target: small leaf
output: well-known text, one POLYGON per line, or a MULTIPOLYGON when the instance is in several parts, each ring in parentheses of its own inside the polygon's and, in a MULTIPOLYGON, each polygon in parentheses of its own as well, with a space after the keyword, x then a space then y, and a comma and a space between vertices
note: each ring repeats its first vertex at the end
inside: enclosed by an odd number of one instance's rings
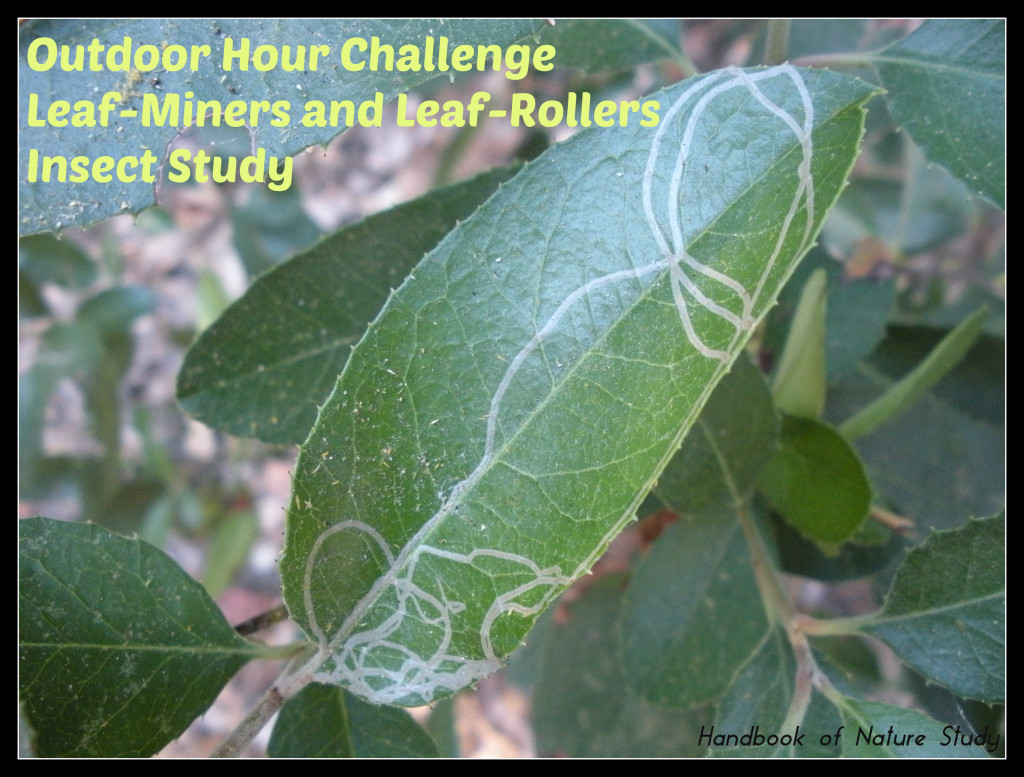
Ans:
POLYGON ((786 715, 792 702, 797 669, 787 637, 780 628, 771 630, 718 705, 713 734, 706 727, 705 734, 711 735, 710 757, 798 757, 811 758, 834 757, 839 754, 839 745, 832 735, 840 726, 839 717, 834 707, 818 691, 813 691, 810 704, 796 730, 784 731, 786 715), (777 740, 779 744, 741 745, 738 738, 753 731, 756 726, 756 732, 766 737, 773 734, 794 735, 790 741, 777 740), (727 739, 729 734, 736 735, 736 740, 727 739), (715 737, 722 737, 716 745, 715 737))
POLYGON ((826 298, 826 271, 820 268, 814 271, 803 288, 791 325, 785 348, 773 382, 773 393, 777 407, 784 412, 800 417, 818 420, 824 407, 826 392, 825 341, 826 298))
POLYGON ((465 219, 515 171, 504 169, 488 172, 468 181, 438 190, 344 228, 259 278, 190 348, 178 378, 178 399, 186 411, 205 423, 231 433, 283 444, 300 443, 306 436, 345 363, 354 342, 385 301, 389 292, 461 219, 465 219))
POLYGON ((872 494, 863 466, 853 448, 834 428, 813 420, 784 415, 780 449, 762 471, 759 484, 772 506, 797 530, 820 545, 836 545, 851 539, 868 515, 872 494))
POLYGON ((201 586, 164 553, 140 541, 125 539, 93 525, 33 518, 20 520, 20 688, 27 715, 37 733, 36 749, 42 757, 143 757, 155 754, 209 707, 221 689, 239 668, 260 654, 260 647, 238 637, 201 586))
MULTIPOLYGON (((785 635, 779 628, 767 629, 760 642, 753 645, 754 651, 718 704, 714 725, 715 734, 745 733, 756 724, 762 731, 775 732, 781 728, 793 697, 796 666, 792 651, 785 635)), ((710 755, 718 757, 741 757, 751 755, 751 749, 723 744, 716 746, 711 742, 710 755)), ((756 755, 765 755, 762 748, 756 755)))
MULTIPOLYGON (((888 757, 913 758, 985 758, 985 751, 979 746, 965 746, 955 737, 960 728, 941 723, 920 712, 880 703, 842 697, 837 704, 846 727, 842 734, 843 757, 879 758, 888 757)), ((998 740, 1000 734, 990 734, 998 740)))
POLYGON ((229 214, 232 227, 233 242, 247 271, 254 277, 288 258, 293 254, 312 245, 321 235, 321 231, 306 214, 302 204, 302 194, 296 187, 279 193, 263 187, 249 187, 245 193, 248 197, 236 206, 231 207, 229 214))
POLYGON ((220 521, 209 543, 206 555, 206 564, 202 581, 207 591, 213 596, 217 596, 230 585, 236 573, 243 565, 258 534, 258 524, 256 516, 249 510, 239 509, 231 512, 220 521))
POLYGON ((135 319, 152 311, 157 301, 151 289, 141 286, 120 286, 97 293, 84 302, 78 310, 77 319, 82 322, 87 322, 95 326, 104 338, 126 334, 135 319))
POLYGON ((887 643, 902 659, 931 680, 950 689, 960 696, 990 703, 1003 701, 1005 692, 1005 520, 1000 516, 970 521, 960 529, 935 532, 919 547, 911 551, 900 568, 881 613, 862 630, 887 643))
POLYGON ((274 728, 268 748, 269 756, 277 758, 426 758, 439 756, 437 746, 424 730, 406 711, 390 707, 372 705, 338 688, 313 683, 307 686, 283 707, 274 728))
POLYGON ((998 19, 929 20, 913 33, 872 57, 886 88, 893 117, 904 126, 930 159, 943 165, 977 192, 1003 208, 1005 192, 1005 21, 998 19))
POLYGON ((52 234, 41 234, 22 238, 19 242, 19 268, 37 284, 46 283, 55 283, 70 289, 81 288, 91 283, 97 276, 97 266, 83 250, 70 240, 63 240, 52 234))

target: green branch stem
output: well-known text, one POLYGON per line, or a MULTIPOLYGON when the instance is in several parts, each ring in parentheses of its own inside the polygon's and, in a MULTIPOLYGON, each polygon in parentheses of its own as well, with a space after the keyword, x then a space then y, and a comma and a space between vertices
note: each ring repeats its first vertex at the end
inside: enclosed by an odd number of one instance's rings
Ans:
POLYGON ((787 19, 773 19, 768 22, 765 49, 764 64, 770 66, 779 65, 787 61, 789 34, 791 21, 787 19))
POLYGON ((303 643, 300 650, 293 655, 292 659, 272 686, 267 690, 254 707, 219 746, 212 752, 210 757, 218 758, 237 757, 252 741, 286 702, 312 681, 312 674, 320 658, 317 654, 313 663, 309 661, 310 655, 315 652, 315 646, 311 643, 303 643))

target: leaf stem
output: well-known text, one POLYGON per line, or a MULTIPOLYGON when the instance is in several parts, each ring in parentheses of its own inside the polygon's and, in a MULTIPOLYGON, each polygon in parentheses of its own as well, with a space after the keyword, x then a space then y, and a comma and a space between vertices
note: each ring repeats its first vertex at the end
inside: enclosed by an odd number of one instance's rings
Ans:
POLYGON ((893 531, 903 535, 909 534, 916 529, 916 525, 912 520, 873 504, 870 509, 869 515, 872 519, 880 524, 889 528, 893 531))
POLYGON ((874 61, 870 54, 850 52, 852 53, 823 54, 808 55, 794 59, 791 64, 803 67, 826 68, 845 70, 862 70, 874 67, 874 61))
POLYGON ((254 707, 223 742, 209 756, 215 758, 237 757, 250 743, 287 701, 313 680, 309 659, 317 647, 311 643, 303 643, 302 650, 296 653, 275 682, 264 694, 254 707))
POLYGON ((773 559, 753 519, 745 505, 741 505, 737 515, 749 547, 757 581, 770 616, 780 623, 785 630, 796 660, 796 671, 793 695, 781 731, 793 731, 803 720, 812 700, 812 691, 816 688, 830 698, 840 696, 831 682, 818 666, 810 646, 808 635, 844 634, 853 632, 872 616, 823 621, 815 619, 798 612, 783 584, 773 559))
POLYGON ((875 621, 877 617, 877 612, 863 615, 840 618, 819 619, 804 615, 799 616, 797 626, 802 633, 813 636, 843 636, 860 634, 865 626, 875 621))
POLYGON ((749 548, 757 582, 770 617, 784 625, 797 616, 795 608, 776 570, 774 561, 745 503, 741 503, 737 505, 737 517, 749 548))

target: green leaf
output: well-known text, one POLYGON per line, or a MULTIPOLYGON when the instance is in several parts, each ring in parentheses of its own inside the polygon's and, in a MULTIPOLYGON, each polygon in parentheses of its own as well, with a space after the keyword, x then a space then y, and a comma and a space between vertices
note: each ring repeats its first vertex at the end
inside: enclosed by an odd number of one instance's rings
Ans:
POLYGON ((576 601, 568 605, 546 642, 540 679, 533 693, 532 721, 538 754, 542 756, 595 757, 693 757, 699 754, 698 744, 699 718, 709 716, 705 709, 691 715, 664 709, 645 701, 630 691, 620 664, 615 625, 621 611, 624 576, 614 576, 599 581, 576 601))
POLYGON ((386 300, 389 292, 459 221, 466 218, 514 172, 507 169, 488 172, 472 180, 444 188, 343 229, 259 278, 192 347, 178 376, 178 399, 184 408, 202 422, 237 435, 258 437, 268 442, 288 444, 304 441, 347 358, 352 345, 386 300))
POLYGON ((96 279, 97 272, 96 265, 83 250, 70 240, 63 240, 52 234, 23 237, 19 242, 19 268, 37 284, 46 283, 55 283, 71 289, 85 287, 96 279))
POLYGON ((840 753, 833 735, 841 723, 835 709, 819 692, 812 692, 811 702, 798 728, 788 732, 783 729, 788 711, 793 699, 797 669, 787 637, 781 629, 776 628, 770 631, 748 663, 743 667, 718 706, 713 733, 709 725, 703 732, 711 737, 710 757, 802 757, 811 758, 834 757, 840 753), (756 728, 756 733, 766 737, 775 734, 790 734, 800 738, 786 742, 780 739, 773 745, 740 744, 738 740, 728 740, 730 734, 741 737, 756 728))
MULTIPOLYGON (((795 661, 784 632, 775 627, 765 631, 761 640, 753 645, 753 651, 718 704, 711 736, 747 733, 755 724, 763 731, 771 733, 779 731, 784 724, 787 710, 792 700, 796 673, 795 661)), ((741 757, 753 754, 765 755, 764 749, 751 750, 738 745, 732 746, 723 740, 723 744, 710 746, 710 755, 718 757, 741 757)))
POLYGON ((152 311, 156 303, 155 296, 149 288, 140 286, 121 286, 100 292, 85 301, 80 308, 77 315, 78 320, 95 326, 104 338, 120 336, 126 334, 135 319, 152 311))
POLYGON ((339 688, 315 684, 308 686, 286 703, 280 713, 268 747, 269 756, 277 758, 394 758, 439 757, 438 748, 428 734, 403 710, 369 704, 339 688))
POLYGON ((759 483, 769 502, 794 528, 821 545, 834 545, 850 540, 867 516, 872 496, 872 491, 859 458, 848 442, 832 426, 812 420, 784 414, 780 449, 762 471, 759 483))
POLYGON ((662 110, 657 130, 637 124, 582 132, 532 162, 428 255, 388 303, 357 346, 299 456, 281 570, 288 609, 320 648, 314 680, 338 683, 374 701, 414 705, 451 694, 497 669, 537 617, 570 582, 583 574, 627 523, 816 234, 853 161, 871 86, 836 74, 782 67, 764 70, 724 70, 671 87, 655 96, 662 110))
MULTIPOLYGON (((118 112, 129 109, 141 110, 147 98, 162 102, 174 93, 184 102, 189 91, 196 100, 289 102, 287 126, 274 126, 267 112, 250 129, 252 146, 265 149, 267 157, 288 157, 309 146, 326 143, 346 127, 305 127, 302 122, 306 101, 350 100, 357 106, 381 93, 384 103, 438 75, 436 70, 405 71, 364 68, 352 72, 341 65, 340 53, 347 39, 376 37, 396 50, 409 43, 423 50, 427 36, 448 37, 450 50, 461 44, 508 46, 525 37, 530 46, 543 21, 492 19, 488 20, 149 19, 145 20, 38 20, 21 26, 19 45, 19 161, 20 227, 23 234, 87 224, 118 213, 137 212, 153 204, 158 185, 143 181, 141 173, 134 182, 49 183, 27 181, 29 153, 34 148, 43 156, 140 157, 147 148, 161 162, 186 120, 170 126, 143 126, 141 119, 120 119, 118 112), (87 47, 94 38, 108 48, 130 36, 135 47, 150 45, 210 46, 210 56, 199 56, 198 68, 152 73, 129 73, 111 70, 62 72, 58 67, 41 73, 30 69, 27 57, 31 42, 47 36, 60 45, 87 47), (111 90, 125 96, 110 123, 115 126, 89 129, 78 127, 29 127, 29 95, 38 95, 40 115, 57 99, 76 101, 83 95, 94 95, 96 103, 111 90), (251 52, 260 45, 291 46, 294 59, 299 46, 329 45, 330 55, 296 73, 279 65, 263 73, 252 66, 242 72, 235 59, 228 73, 222 67, 228 40, 237 52, 243 39, 249 39, 251 52)), ((369 51, 353 56, 363 62, 369 51)))
POLYGON ((874 401, 840 426, 840 431, 850 440, 869 433, 919 400, 921 396, 963 358, 982 330, 989 311, 983 308, 977 311, 943 339, 916 368, 874 401))
POLYGON ((909 36, 872 56, 886 89, 892 114, 922 148, 930 159, 943 165, 973 189, 1001 207, 1005 205, 1005 21, 998 19, 929 20, 909 36))
MULTIPOLYGON (((958 726, 945 725, 917 711, 880 703, 850 698, 840 698, 837 704, 846 727, 842 735, 843 756, 870 758, 896 757, 909 758, 985 758, 985 751, 980 747, 962 745, 957 737, 960 731, 958 726)), ((998 739, 1000 734, 988 734, 998 739)))
POLYGON ((734 681, 737 670, 746 662, 769 629, 769 625, 743 534, 731 510, 711 511, 695 520, 685 516, 667 529, 638 568, 627 596, 621 623, 623 670, 631 688, 650 702, 682 710, 717 699, 734 681))
MULTIPOLYGON (((981 333, 963 358, 929 389, 929 394, 977 420, 985 421, 996 427, 1003 427, 1005 422, 1006 344, 1004 338, 981 333)), ((869 365, 894 380, 909 372, 926 359, 949 333, 951 329, 939 329, 928 326, 893 326, 888 327, 889 334, 883 345, 872 354, 869 365)))
POLYGON ((1002 701, 1005 693, 1005 520, 1000 516, 970 521, 960 529, 933 533, 921 546, 910 552, 898 573, 882 610, 863 630, 887 643, 903 660, 933 681, 964 697, 992 703, 1002 701))
POLYGON ((243 565, 258 534, 258 520, 252 512, 245 510, 236 510, 227 515, 219 524, 209 543, 209 547, 206 554, 207 559, 202 582, 211 596, 217 596, 230 585, 236 573, 243 565))
POLYGON ((103 356, 102 341, 94 327, 66 323, 56 323, 42 335, 34 367, 19 377, 19 479, 26 496, 41 493, 39 478, 44 457, 43 434, 46 423, 46 411, 50 398, 60 379, 81 372, 92 371, 103 356))
POLYGON ((37 732, 36 749, 42 757, 136 757, 152 755, 183 732, 193 719, 206 710, 238 668, 260 654, 260 647, 238 637, 203 588, 162 552, 139 541, 122 538, 96 526, 33 518, 20 520, 20 693, 29 719, 37 732))
POLYGON ((673 20, 604 19, 556 19, 554 25, 545 26, 540 35, 540 42, 555 46, 557 53, 556 61, 559 66, 578 69, 588 74, 622 71, 643 64, 670 58, 677 60, 681 58, 679 43, 680 34, 679 21, 673 20))
POLYGON ((459 738, 456 726, 455 703, 456 697, 451 697, 436 702, 431 708, 429 717, 426 722, 425 727, 428 733, 435 743, 440 757, 447 758, 457 758, 461 756, 459 738))

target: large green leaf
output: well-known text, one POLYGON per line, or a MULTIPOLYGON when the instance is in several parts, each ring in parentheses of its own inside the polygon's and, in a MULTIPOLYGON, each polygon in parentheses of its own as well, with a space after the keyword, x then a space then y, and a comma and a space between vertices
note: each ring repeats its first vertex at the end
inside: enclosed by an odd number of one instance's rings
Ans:
POLYGON ((369 704, 337 687, 311 684, 287 702, 278 717, 268 748, 270 757, 290 758, 387 758, 438 757, 438 749, 427 733, 403 710, 369 704))
POLYGON ((288 608, 320 648, 309 670, 318 681, 338 683, 376 702, 419 704, 450 694, 498 668, 538 615, 571 581, 583 574, 626 524, 818 231, 852 164, 872 87, 844 76, 783 66, 764 70, 726 70, 678 84, 654 96, 660 107, 658 127, 591 128, 546 152, 447 236, 391 298, 356 348, 299 456, 281 570, 288 608))
POLYGON ((196 100, 289 102, 287 125, 273 126, 269 112, 250 127, 252 146, 265 149, 267 157, 287 157, 309 146, 326 143, 345 127, 307 127, 302 124, 305 102, 351 100, 357 106, 381 93, 385 102, 437 75, 437 70, 346 70, 339 55, 347 39, 376 37, 397 49, 409 43, 424 49, 427 36, 448 37, 449 46, 488 44, 506 47, 537 32, 545 24, 538 20, 485 20, 149 19, 145 20, 67 20, 30 22, 22 27, 19 44, 19 156, 20 228, 22 234, 90 223, 118 213, 137 212, 154 203, 155 185, 144 181, 97 183, 27 183, 29 150, 48 156, 122 157, 150 150, 161 163, 179 130, 177 126, 142 126, 141 107, 147 94, 161 100, 173 93, 185 99, 190 91, 196 100), (41 73, 30 69, 27 56, 31 42, 46 36, 60 45, 87 47, 94 38, 107 47, 131 38, 135 48, 144 45, 210 46, 210 55, 198 58, 198 69, 148 73, 111 71, 107 69, 63 72, 58 66, 41 73), (97 102, 111 90, 124 96, 108 127, 29 127, 29 95, 38 95, 41 114, 58 98, 74 102, 87 96, 97 102), (330 56, 298 72, 279 66, 263 72, 251 66, 243 72, 235 63, 229 73, 221 68, 228 39, 236 50, 247 37, 253 52, 260 45, 291 46, 291 59, 296 58, 299 46, 330 45, 330 56), (140 110, 139 117, 121 117, 121 110, 140 110))
POLYGON ((872 56, 884 84, 893 116, 925 151, 930 159, 943 165, 977 192, 1003 207, 1005 198, 1005 21, 998 19, 955 20, 929 20, 911 35, 872 56))
POLYGON ((262 276, 193 345, 178 376, 178 397, 183 407, 201 421, 237 435, 252 436, 274 443, 298 443, 305 439, 316 418, 317 407, 326 400, 356 340, 396 285, 460 220, 468 217, 514 171, 502 168, 432 193, 344 228, 262 276))
POLYGON ((150 756, 176 737, 211 704, 224 685, 241 666, 261 654, 261 647, 239 638, 201 586, 161 551, 140 541, 122 538, 94 525, 35 518, 20 520, 20 689, 28 718, 36 731, 37 753, 49 757, 150 756))
POLYGON ((879 617, 862 629, 887 643, 902 659, 933 681, 949 688, 961 696, 991 703, 1004 700, 1005 690, 1005 520, 1000 516, 971 521, 960 529, 933 533, 925 543, 911 552, 900 569, 879 617))

